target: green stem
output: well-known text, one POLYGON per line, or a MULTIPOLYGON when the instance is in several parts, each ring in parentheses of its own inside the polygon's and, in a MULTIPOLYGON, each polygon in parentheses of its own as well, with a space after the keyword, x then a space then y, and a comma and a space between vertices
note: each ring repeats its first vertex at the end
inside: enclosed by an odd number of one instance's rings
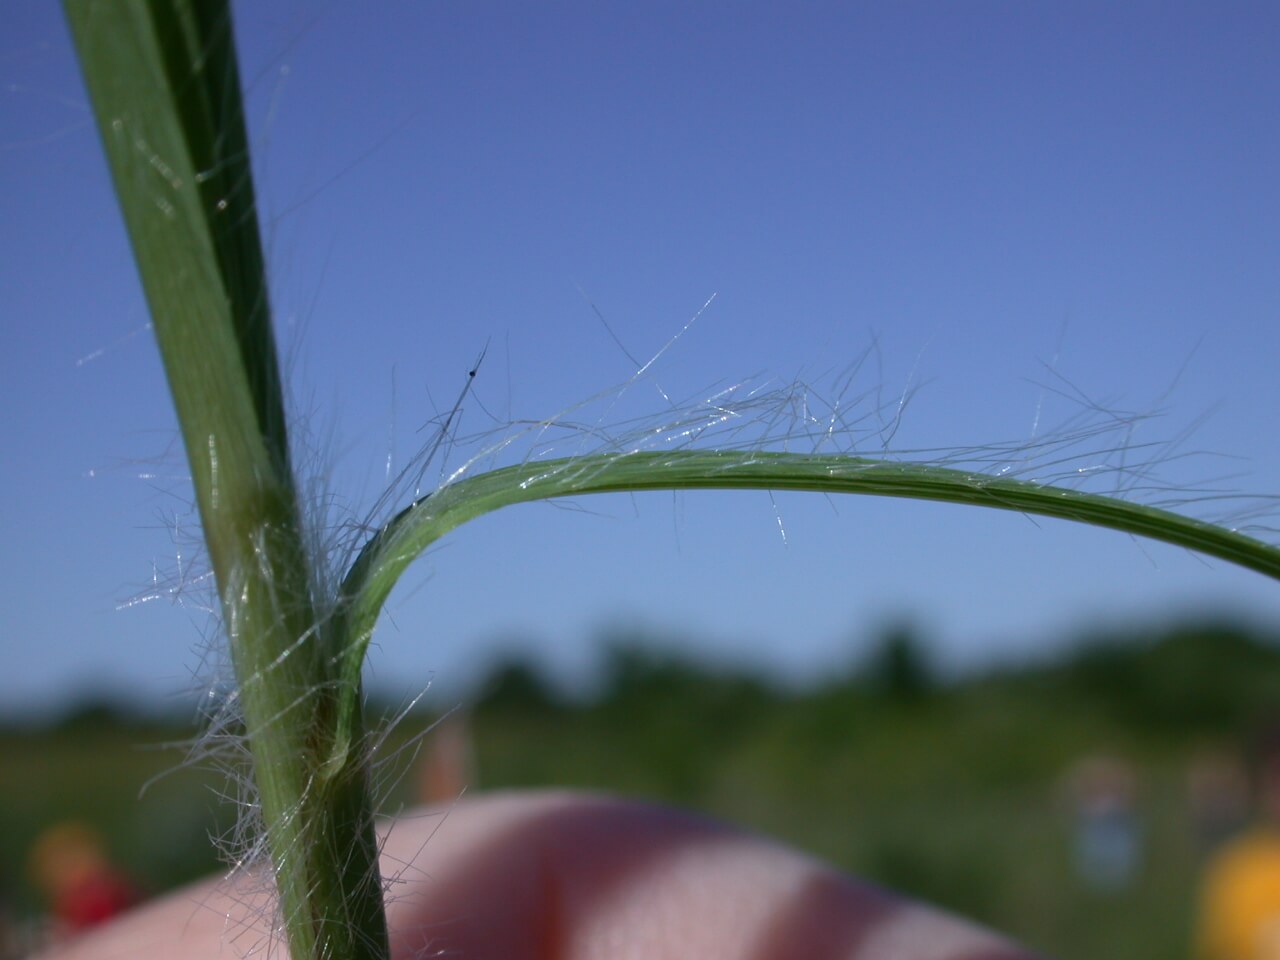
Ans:
POLYGON ((140 272, 182 431, 231 647, 290 949, 294 959, 385 960, 389 951, 363 758, 351 754, 341 767, 320 768, 331 754, 337 706, 342 703, 345 737, 359 733, 359 676, 343 691, 335 674, 331 631, 316 619, 309 563, 301 533, 256 215, 229 8, 208 0, 116 0, 110 3, 67 0, 66 8, 140 272))

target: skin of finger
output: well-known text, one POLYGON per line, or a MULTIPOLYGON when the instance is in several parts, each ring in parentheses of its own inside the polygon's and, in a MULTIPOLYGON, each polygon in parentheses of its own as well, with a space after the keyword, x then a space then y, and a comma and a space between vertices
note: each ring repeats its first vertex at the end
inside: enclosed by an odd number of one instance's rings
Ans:
MULTIPOLYGON (((544 960, 659 960, 688 957, 703 960, 761 960, 792 956, 823 960, 1030 960, 1033 956, 980 929, 843 876, 794 851, 711 820, 666 808, 581 793, 504 793, 403 816, 384 826, 382 866, 388 881, 388 914, 395 960, 435 955, 544 960)), ((274 931, 269 897, 261 878, 249 877, 187 888, 152 903, 48 958, 62 960, 205 958, 265 955, 274 931)))
POLYGON ((243 876, 234 881, 219 880, 206 881, 185 887, 152 901, 50 953, 40 955, 39 960, 154 960, 226 958, 249 956, 270 942, 272 898, 262 877, 243 876))
POLYGON ((792 956, 821 960, 1026 960, 1033 955, 980 928, 858 882, 774 842, 683 811, 610 798, 571 793, 531 794, 491 794, 450 825, 451 813, 438 811, 398 820, 388 837, 386 864, 394 852, 408 851, 403 896, 390 895, 389 911, 399 958, 432 953, 554 960, 656 960, 687 957, 702 960, 770 960, 792 956), (426 863, 430 875, 417 874, 418 863, 426 863))

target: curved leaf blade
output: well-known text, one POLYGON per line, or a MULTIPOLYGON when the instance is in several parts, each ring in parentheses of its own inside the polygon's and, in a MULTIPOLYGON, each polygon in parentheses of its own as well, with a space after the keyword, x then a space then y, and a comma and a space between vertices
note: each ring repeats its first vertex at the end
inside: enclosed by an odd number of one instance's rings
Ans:
MULTIPOLYGON (((344 580, 334 625, 345 644, 341 675, 345 688, 354 690, 379 613, 397 580, 416 557, 447 533, 471 519, 515 503, 603 493, 669 490, 750 489, 872 495, 967 504, 1075 521, 1161 541, 1242 566, 1280 581, 1280 549, 1222 526, 1121 499, 1040 484, 1029 480, 1002 478, 950 468, 837 455, 728 451, 637 452, 623 455, 609 454, 534 462, 498 469, 454 482, 400 512, 366 545, 344 580)), ((334 765, 348 747, 345 717, 340 719, 334 765)))

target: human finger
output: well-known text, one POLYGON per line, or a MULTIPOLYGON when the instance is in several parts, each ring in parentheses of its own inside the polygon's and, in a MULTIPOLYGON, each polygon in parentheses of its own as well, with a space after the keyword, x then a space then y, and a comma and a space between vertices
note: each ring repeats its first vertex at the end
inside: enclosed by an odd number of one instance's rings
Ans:
MULTIPOLYGON (((516 960, 770 960, 793 957, 826 960, 1032 960, 1032 954, 983 929, 846 876, 798 852, 764 838, 688 812, 616 798, 566 792, 510 792, 409 813, 382 826, 382 868, 388 884, 388 916, 394 960, 451 956, 516 960)), ((197 885, 153 903, 56 955, 58 960, 155 960, 179 956, 199 960, 262 952, 277 937, 270 896, 263 885, 243 876, 239 881, 197 885)))

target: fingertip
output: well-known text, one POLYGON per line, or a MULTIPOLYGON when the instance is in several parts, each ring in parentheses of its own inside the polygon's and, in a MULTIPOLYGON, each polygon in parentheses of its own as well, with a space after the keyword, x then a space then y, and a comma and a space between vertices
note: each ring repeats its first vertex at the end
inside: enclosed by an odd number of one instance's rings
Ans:
POLYGON ((398 960, 437 951, 543 960, 656 960, 694 956, 702 960, 770 960, 792 956, 815 960, 1025 960, 1031 955, 979 927, 850 878, 809 857, 757 835, 688 812, 611 797, 559 792, 502 794, 395 823, 387 838, 387 863, 427 864, 418 884, 407 881, 390 909, 398 960))

